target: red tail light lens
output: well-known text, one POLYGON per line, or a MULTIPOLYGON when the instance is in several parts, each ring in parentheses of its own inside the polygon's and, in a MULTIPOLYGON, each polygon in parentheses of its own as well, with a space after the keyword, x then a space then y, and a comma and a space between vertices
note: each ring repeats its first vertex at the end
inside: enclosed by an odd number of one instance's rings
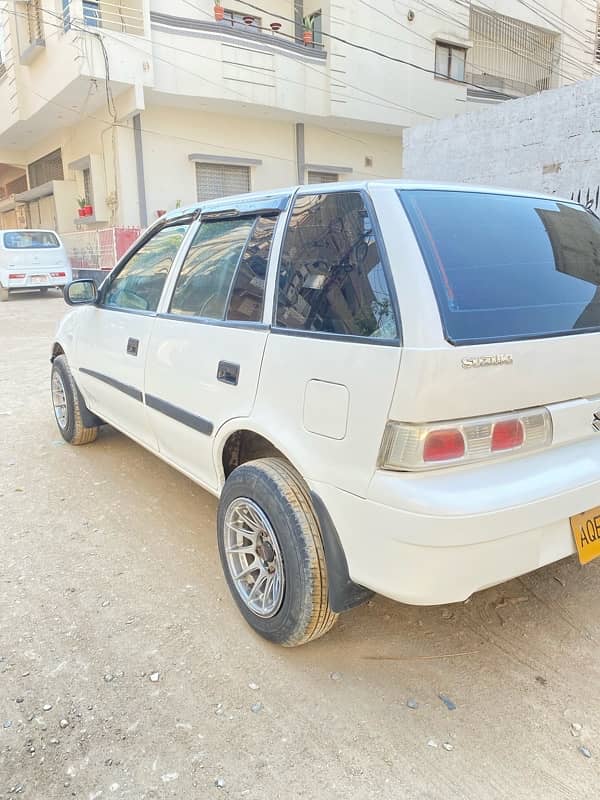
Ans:
POLYGON ((62 277, 66 277, 66 273, 64 272, 51 272, 50 275, 51 277, 56 278, 62 277))
POLYGON ((426 462, 435 462, 451 460, 464 457, 465 451, 465 442, 461 431, 456 429, 431 431, 426 438, 423 447, 423 460, 426 462))
POLYGON ((9 279, 23 279, 25 278, 25 274, 10 273, 9 275, 9 279))
POLYGON ((519 419, 496 422, 493 427, 491 446, 491 452, 513 449, 521 446, 524 441, 524 430, 523 425, 519 419))

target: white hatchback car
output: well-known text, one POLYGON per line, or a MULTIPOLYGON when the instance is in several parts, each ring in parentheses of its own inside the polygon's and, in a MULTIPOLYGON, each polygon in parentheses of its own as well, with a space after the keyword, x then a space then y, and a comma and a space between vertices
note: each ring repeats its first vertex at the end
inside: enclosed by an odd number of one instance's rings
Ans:
POLYGON ((30 230, 0 230, 0 301, 7 301, 11 292, 37 290, 45 294, 49 288, 61 288, 73 279, 69 258, 63 245, 55 231, 34 229, 30 230))
POLYGON ((594 367, 600 348, 600 221, 573 201, 496 190, 383 182, 316 185, 214 201, 169 213, 150 227, 97 290, 92 281, 75 281, 64 291, 67 303, 80 306, 62 320, 52 351, 52 399, 63 438, 76 445, 94 441, 101 423, 110 423, 219 497, 218 544, 228 585, 245 619, 264 637, 287 646, 301 644, 326 633, 341 612, 361 603, 374 591, 409 604, 439 604, 463 600, 474 592, 578 552, 583 563, 600 553, 600 382, 594 367))

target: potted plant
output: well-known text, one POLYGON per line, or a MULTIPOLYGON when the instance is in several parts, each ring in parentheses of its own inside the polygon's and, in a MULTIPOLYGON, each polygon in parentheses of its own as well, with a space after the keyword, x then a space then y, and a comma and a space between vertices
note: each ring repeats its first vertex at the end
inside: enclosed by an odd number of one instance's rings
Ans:
POLYGON ((244 23, 247 25, 252 25, 256 20, 256 18, 250 15, 245 15, 243 18, 244 23))
POLYGON ((311 16, 305 16, 303 19, 303 41, 306 46, 313 44, 313 36, 314 18, 311 16))
POLYGON ((282 25, 282 23, 275 21, 270 23, 270 27, 273 32, 277 32, 281 29, 282 25))
POLYGON ((161 210, 156 210, 155 214, 156 212, 157 217, 161 217, 166 214, 166 210, 160 209, 161 210))
POLYGON ((87 201, 86 200, 86 204, 83 209, 84 211, 84 216, 92 216, 93 214, 93 206, 87 203, 87 201))
POLYGON ((214 12, 215 20, 219 22, 224 19, 224 9, 221 4, 219 0, 215 0, 214 5, 214 12))
POLYGON ((87 201, 85 197, 79 197, 78 196, 77 201, 79 207, 78 212, 79 217, 83 217, 86 216, 85 208, 86 208, 87 201))

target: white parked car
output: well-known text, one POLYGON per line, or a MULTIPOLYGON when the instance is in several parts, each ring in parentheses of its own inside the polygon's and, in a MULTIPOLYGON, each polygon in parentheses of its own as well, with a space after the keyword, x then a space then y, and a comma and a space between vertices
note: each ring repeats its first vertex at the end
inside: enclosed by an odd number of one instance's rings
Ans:
POLYGON ((72 280, 72 272, 69 259, 63 244, 57 234, 50 230, 35 230, 0 230, 0 301, 9 300, 9 294, 18 291, 28 291, 37 290, 44 294, 51 288, 61 288, 72 280))
POLYGON ((380 182, 316 185, 212 201, 168 214, 152 225, 119 263, 97 292, 92 281, 75 281, 64 291, 68 303, 79 306, 61 322, 52 351, 52 398, 60 432, 72 445, 92 442, 104 422, 114 426, 219 497, 218 544, 226 579, 243 616, 262 636, 285 645, 302 644, 327 632, 339 613, 365 600, 374 591, 409 604, 440 604, 463 600, 475 592, 578 552, 582 563, 600 554, 600 378, 596 371, 600 342, 600 221, 573 201, 486 189, 380 182))

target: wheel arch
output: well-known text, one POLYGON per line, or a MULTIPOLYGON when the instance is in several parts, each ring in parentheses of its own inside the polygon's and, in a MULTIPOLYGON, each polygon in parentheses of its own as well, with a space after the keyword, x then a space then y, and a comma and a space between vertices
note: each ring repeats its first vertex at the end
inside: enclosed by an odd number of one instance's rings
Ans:
POLYGON ((304 482, 316 515, 322 538, 328 575, 329 603, 334 612, 343 612, 361 604, 372 596, 373 592, 355 583, 351 580, 344 550, 336 527, 323 501, 308 485, 301 467, 290 458, 287 450, 266 431, 261 431, 248 424, 249 420, 237 420, 238 424, 228 425, 221 429, 217 437, 215 458, 220 492, 228 476, 238 466, 256 458, 273 457, 280 457, 289 464, 304 482))

